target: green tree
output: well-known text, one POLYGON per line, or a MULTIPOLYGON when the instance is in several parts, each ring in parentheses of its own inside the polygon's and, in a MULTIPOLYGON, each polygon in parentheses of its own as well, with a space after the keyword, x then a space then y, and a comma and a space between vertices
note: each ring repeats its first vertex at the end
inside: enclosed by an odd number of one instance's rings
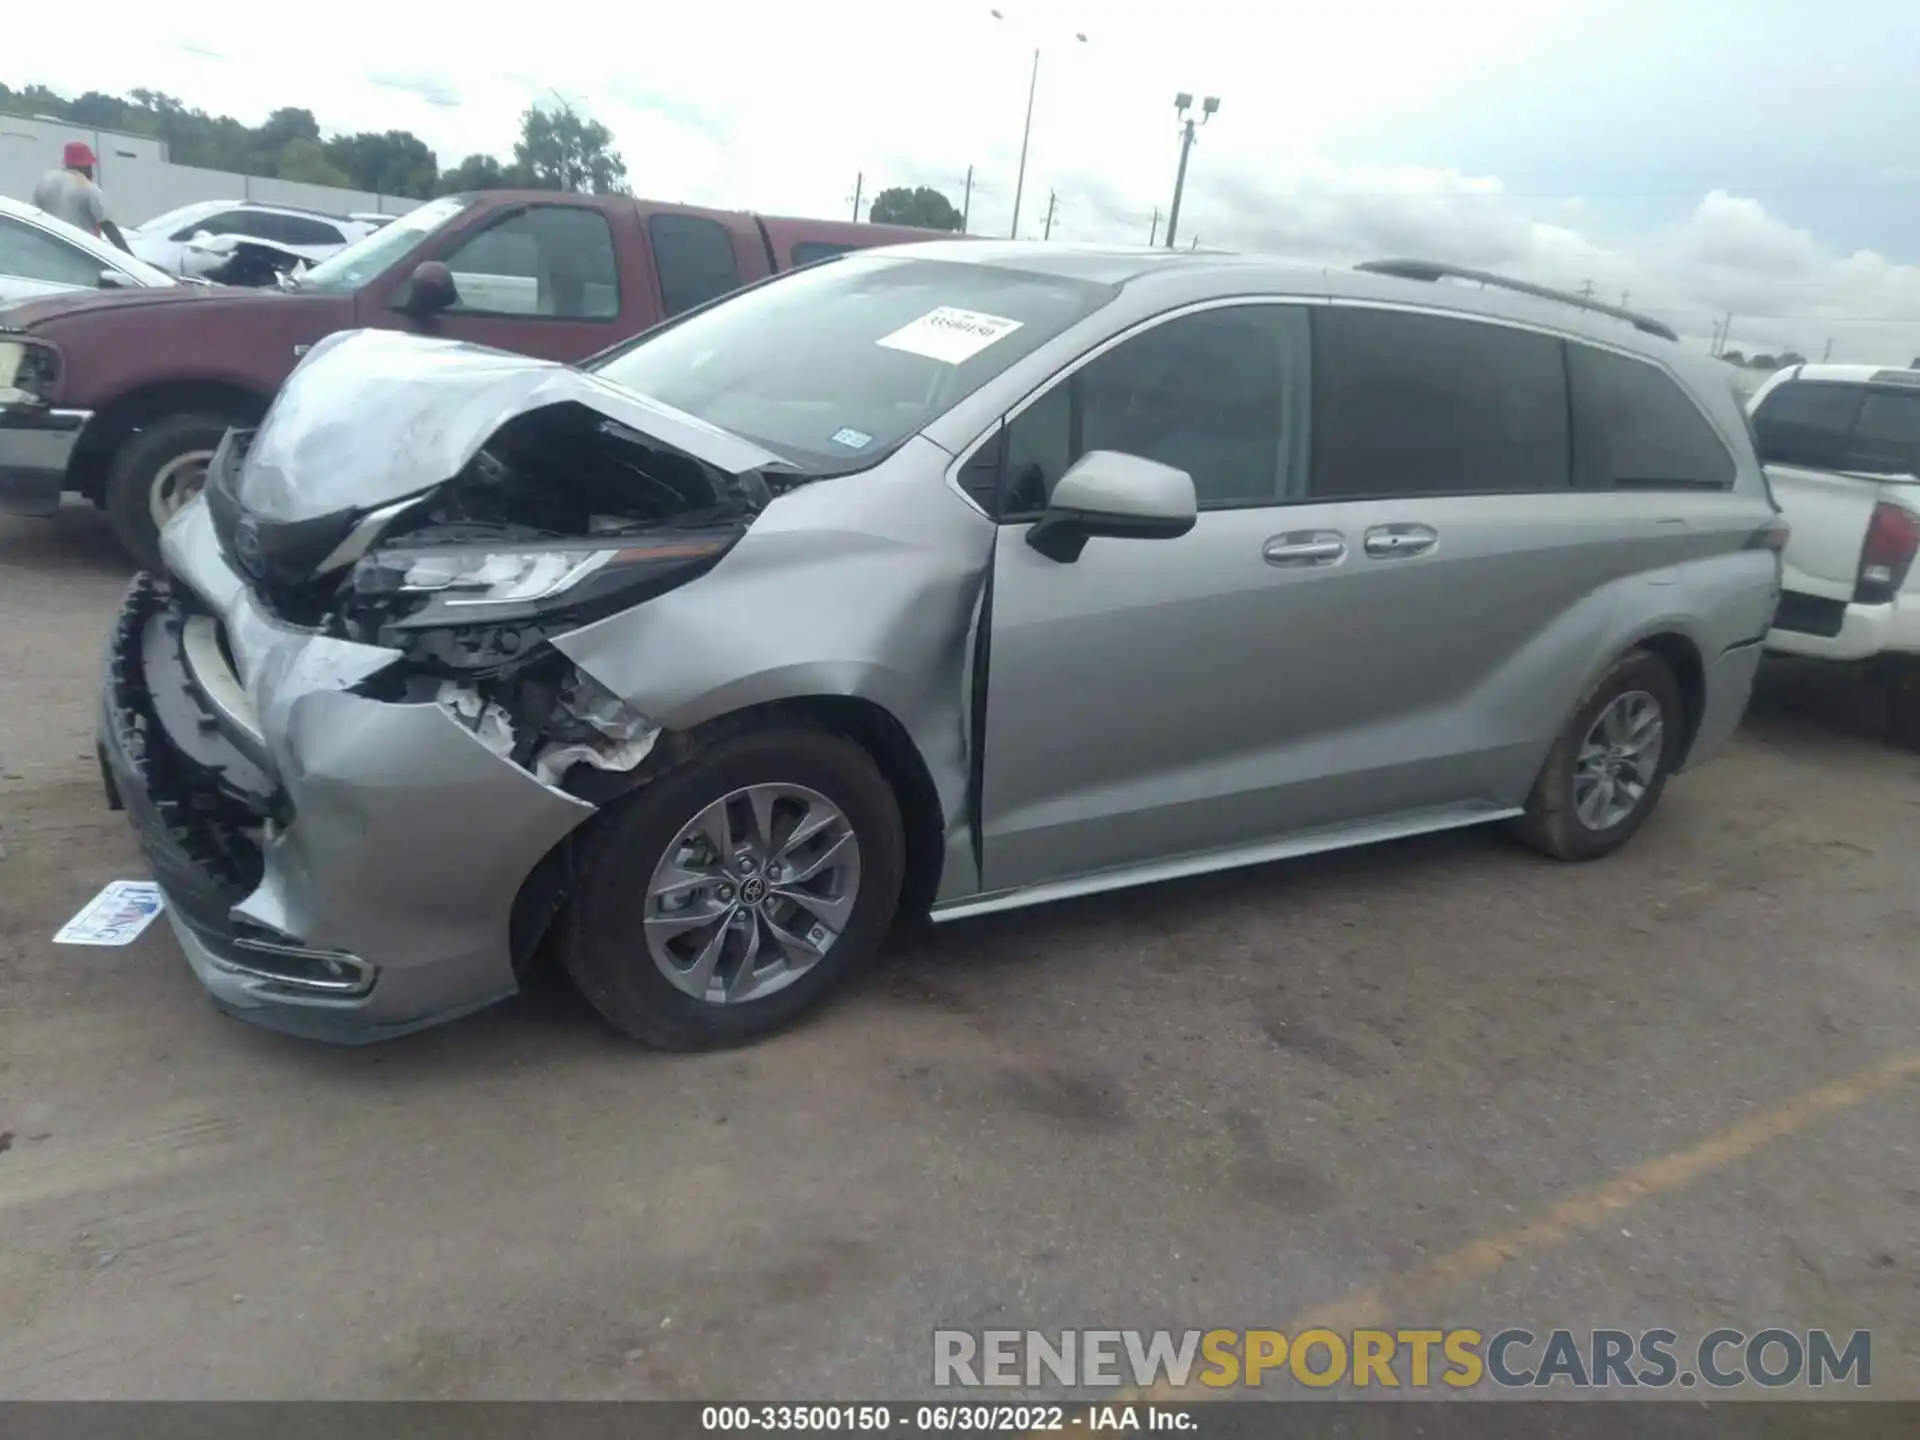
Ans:
POLYGON ((522 136, 515 146, 514 167, 529 188, 597 194, 629 194, 624 160, 611 146, 612 135, 602 123, 582 118, 571 107, 564 104, 550 111, 531 106, 522 116, 522 136))
POLYGON ((437 160, 432 151, 412 132, 392 130, 380 133, 364 132, 336 137, 325 143, 326 158, 358 188, 390 195, 423 199, 433 195, 438 174, 437 160))
POLYGON ((351 188, 350 178, 330 161, 320 140, 303 137, 288 141, 279 152, 276 168, 278 177, 285 180, 342 188, 351 188))
POLYGON ((522 180, 514 171, 505 166, 494 156, 474 152, 456 166, 440 174, 436 189, 439 195, 498 189, 520 188, 522 180))
POLYGON ((881 190, 874 198, 868 217, 872 223, 914 226, 934 230, 956 232, 962 228, 963 216, 942 193, 930 187, 919 186, 914 188, 896 187, 881 190))
POLYGON ((297 141, 307 141, 318 144, 321 138, 319 126, 311 111, 302 108, 284 107, 274 111, 256 130, 256 142, 264 157, 277 160, 287 145, 297 141))

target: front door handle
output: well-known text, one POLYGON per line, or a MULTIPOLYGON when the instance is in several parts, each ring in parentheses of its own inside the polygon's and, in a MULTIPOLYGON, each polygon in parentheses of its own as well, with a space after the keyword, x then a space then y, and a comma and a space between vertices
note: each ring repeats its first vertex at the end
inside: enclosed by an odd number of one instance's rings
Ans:
POLYGON ((1339 562, 1346 554, 1345 541, 1338 531, 1289 531, 1268 539, 1263 548, 1263 557, 1267 563, 1284 568, 1298 568, 1330 565, 1339 562))
POLYGON ((1428 525, 1399 523, 1374 526, 1365 531, 1363 543, 1365 551, 1372 558, 1394 558, 1416 555, 1432 550, 1437 543, 1438 533, 1428 525))

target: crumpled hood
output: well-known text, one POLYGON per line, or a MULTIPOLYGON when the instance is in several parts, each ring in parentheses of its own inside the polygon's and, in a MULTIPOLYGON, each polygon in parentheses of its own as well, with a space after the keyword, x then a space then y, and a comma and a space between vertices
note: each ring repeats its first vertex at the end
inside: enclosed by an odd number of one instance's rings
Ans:
POLYGON ((254 438, 240 478, 238 498, 249 511, 269 521, 287 522, 376 507, 426 491, 457 475, 502 425, 520 414, 569 401, 582 404, 659 444, 733 476, 786 465, 781 458, 749 441, 569 366, 464 343, 380 330, 337 332, 316 344, 287 381, 254 438))

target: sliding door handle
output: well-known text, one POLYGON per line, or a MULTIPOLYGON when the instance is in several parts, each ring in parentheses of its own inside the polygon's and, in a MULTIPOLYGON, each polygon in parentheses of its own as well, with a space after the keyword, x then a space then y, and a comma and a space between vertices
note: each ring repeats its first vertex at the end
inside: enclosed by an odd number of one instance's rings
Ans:
POLYGON ((1437 544, 1438 534, 1432 527, 1418 524, 1386 524, 1372 527, 1365 532, 1363 543, 1365 551, 1372 558, 1394 558, 1416 555, 1430 551, 1437 544))
POLYGON ((1297 568, 1335 564, 1346 555, 1344 538, 1336 531, 1299 531, 1285 533, 1269 538, 1263 548, 1263 557, 1267 563, 1284 568, 1297 568))

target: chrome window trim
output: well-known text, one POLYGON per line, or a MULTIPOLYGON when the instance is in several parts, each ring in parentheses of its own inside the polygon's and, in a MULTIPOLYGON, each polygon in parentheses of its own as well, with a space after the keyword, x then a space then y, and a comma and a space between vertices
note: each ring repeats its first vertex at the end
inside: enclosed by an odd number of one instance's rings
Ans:
MULTIPOLYGON (((1336 296, 1283 294, 1278 292, 1209 297, 1144 318, 1113 334, 1050 375, 961 449, 945 473, 945 485, 977 514, 1000 525, 959 482, 960 475, 985 444, 1058 385, 1114 347, 1169 321, 1210 310, 1251 305, 1342 306, 1455 319, 1537 334, 1569 344, 1581 344, 1648 365, 1677 387, 1705 422, 1735 468, 1735 485, 1689 493, 1735 495, 1740 461, 1721 428, 1682 375, 1654 357, 1567 328, 1429 305, 1336 296)), ((1300 497, 1277 500, 1269 509, 1306 504, 1351 503, 1364 500, 1473 498, 1485 495, 1542 495, 1616 493, 1652 494, 1656 491, 1583 490, 1570 484, 1565 490, 1440 492, 1404 496, 1300 497)))

